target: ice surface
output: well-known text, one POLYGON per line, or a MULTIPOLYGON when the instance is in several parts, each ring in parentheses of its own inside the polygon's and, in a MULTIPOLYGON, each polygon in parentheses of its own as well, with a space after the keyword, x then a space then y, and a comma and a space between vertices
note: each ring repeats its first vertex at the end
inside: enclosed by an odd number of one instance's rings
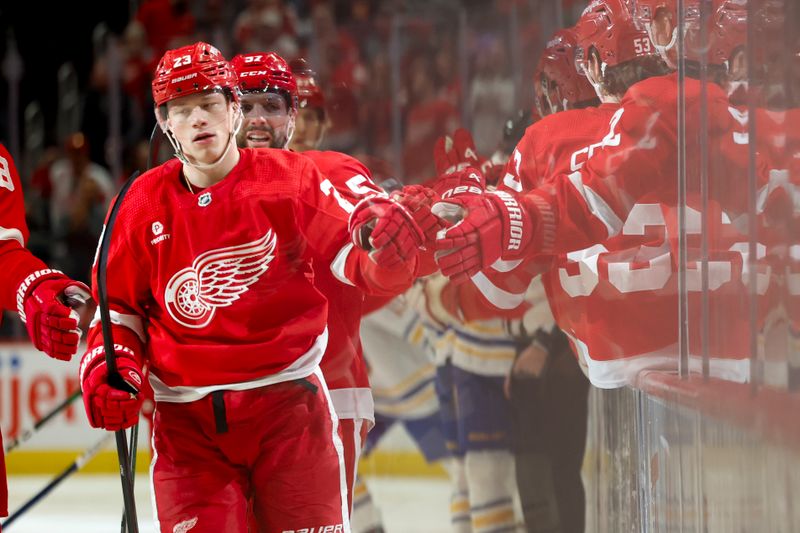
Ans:
MULTIPOLYGON (((120 522, 122 510, 122 497, 119 477, 108 475, 87 475, 71 476, 34 507, 22 516, 3 533, 112 533, 120 530, 120 522)), ((381 511, 388 533, 447 533, 449 529, 449 488, 446 480, 426 478, 368 477, 366 481, 381 511)), ((9 478, 10 509, 12 513, 51 480, 45 476, 13 476, 9 478)), ((136 501, 141 533, 156 533, 153 522, 148 477, 140 474, 136 480, 136 501)))

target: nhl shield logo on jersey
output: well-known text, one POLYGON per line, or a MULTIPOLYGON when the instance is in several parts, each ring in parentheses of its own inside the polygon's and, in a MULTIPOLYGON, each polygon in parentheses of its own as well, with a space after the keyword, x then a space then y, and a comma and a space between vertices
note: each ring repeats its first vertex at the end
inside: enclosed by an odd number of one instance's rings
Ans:
POLYGON ((230 306, 242 296, 268 270, 270 262, 274 259, 277 241, 275 233, 271 229, 262 237, 246 244, 216 249, 203 253, 194 260, 191 267, 184 268, 172 276, 165 290, 165 302, 168 313, 178 323, 186 327, 198 329, 207 326, 213 318, 217 308, 230 306))

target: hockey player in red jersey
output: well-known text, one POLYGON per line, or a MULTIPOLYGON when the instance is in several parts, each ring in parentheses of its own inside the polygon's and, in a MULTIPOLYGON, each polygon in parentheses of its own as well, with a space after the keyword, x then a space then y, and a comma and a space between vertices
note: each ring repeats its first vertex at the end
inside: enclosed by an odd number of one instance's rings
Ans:
MULTIPOLYGON (((604 106, 599 109, 585 106, 597 103, 597 94, 584 76, 575 69, 576 37, 571 30, 558 32, 550 42, 541 63, 545 108, 548 113, 568 109, 574 110, 549 117, 529 127, 514 153, 497 188, 510 191, 531 190, 537 183, 574 166, 579 169, 588 157, 604 147, 597 134, 604 129, 618 106, 613 103, 620 98, 624 90, 603 91, 604 106)), ((582 529, 582 514, 570 510, 583 504, 583 490, 579 475, 585 429, 580 430, 581 411, 585 420, 587 386, 574 361, 558 366, 574 368, 573 376, 564 378, 558 386, 570 397, 563 400, 565 405, 574 405, 572 424, 561 428, 539 424, 530 430, 538 437, 517 442, 517 477, 524 510, 531 531, 537 527, 556 529, 562 527, 571 531, 582 529), (558 451, 544 452, 542 432, 558 431, 562 441, 558 451), (557 502, 553 490, 546 490, 549 466, 558 468, 559 475, 552 482, 560 496, 557 502), (568 447, 567 442, 579 444, 574 448, 568 447), (547 506, 553 512, 543 512, 547 506)), ((492 285, 493 274, 486 272, 473 276, 473 282, 484 291, 482 295, 496 307, 484 309, 485 317, 497 316, 499 310, 507 310, 523 301, 530 278, 525 276, 515 293, 508 288, 492 285)), ((652 47, 648 55, 643 49, 636 53, 632 44, 616 53, 607 50, 613 43, 606 43, 608 64, 603 68, 603 72, 618 72, 617 66, 643 57, 635 66, 627 65, 628 70, 638 68, 653 75, 664 74, 652 47)), ((537 388, 533 380, 520 379, 513 380, 512 405, 518 405, 524 414, 514 427, 524 433, 530 426, 531 415, 538 407, 537 388)), ((631 34, 646 40, 647 36, 634 28, 629 19, 626 26, 616 25, 608 31, 620 36, 619 42, 631 42, 631 34)), ((478 159, 469 159, 469 150, 451 150, 455 158, 451 163, 453 169, 477 165, 478 159)), ((514 275, 514 265, 496 265, 497 282, 514 275)), ((462 187, 451 191, 453 196, 483 193, 480 189, 462 187)), ((463 135, 456 132, 453 146, 464 145, 463 135)), ((542 297, 533 306, 547 305, 542 297)), ((470 293, 461 289, 462 298, 470 293)), ((543 326, 538 317, 533 323, 543 326)), ((544 327, 549 333, 551 322, 544 327)))
MULTIPOLYGON (((528 192, 560 175, 579 171, 588 160, 607 146, 614 147, 619 143, 619 136, 605 135, 609 124, 618 121, 619 100, 631 84, 653 76, 661 76, 667 71, 644 31, 637 30, 625 5, 619 0, 596 2, 582 16, 575 28, 558 31, 548 43, 540 63, 548 115, 528 128, 509 160, 503 178, 498 184, 498 190, 510 193, 528 192)), ((532 274, 548 270, 543 279, 554 315, 559 318, 562 329, 569 331, 569 316, 580 317, 582 313, 579 302, 572 300, 561 309, 556 309, 556 294, 561 292, 557 266, 550 270, 549 261, 535 261, 513 268, 503 263, 494 265, 471 278, 488 302, 500 309, 508 309, 521 299, 526 291, 532 274)))
MULTIPOLYGON (((557 308, 563 289, 559 284, 558 261, 554 261, 529 288, 526 275, 516 281, 513 270, 504 274, 489 268, 484 278, 472 277, 486 292, 485 296, 494 298, 507 292, 524 294, 533 306, 522 321, 531 338, 516 359, 508 382, 515 429, 515 466, 523 512, 530 530, 583 531, 585 496, 580 474, 586 434, 588 384, 562 331, 571 331, 571 323, 581 316, 582 306, 572 298, 557 308), (548 321, 547 310, 536 309, 549 305, 552 315, 548 321), (540 296, 538 300, 531 300, 531 294, 540 296), (552 404, 561 406, 553 413, 552 404), (505 289, 499 291, 492 282, 505 289), (547 303, 542 297, 546 290, 547 303)), ((528 128, 513 153, 498 189, 511 192, 530 191, 540 181, 581 168, 589 158, 615 139, 597 139, 616 111, 625 88, 606 81, 624 79, 622 73, 636 72, 635 81, 646 75, 660 75, 666 72, 644 33, 635 29, 630 19, 598 18, 591 12, 580 20, 575 28, 558 31, 548 43, 539 66, 542 74, 546 116, 528 128), (581 69, 591 64, 592 84, 581 69), (638 39, 640 44, 638 48, 632 43, 638 39)))
POLYGON ((583 73, 579 71, 576 62, 576 52, 584 53, 576 41, 574 30, 570 28, 557 31, 547 43, 540 59, 535 78, 540 79, 541 99, 547 104, 538 108, 541 118, 563 111, 571 109, 582 109, 594 107, 598 104, 597 95, 583 73))
MULTIPOLYGON (((575 264, 566 266, 563 276, 576 294, 600 296, 604 304, 584 316, 586 336, 578 346, 591 361, 589 370, 597 386, 614 387, 629 382, 641 364, 676 366, 677 272, 674 261, 677 242, 677 129, 678 81, 675 75, 651 77, 630 87, 622 99, 619 118, 609 123, 607 139, 619 139, 617 146, 608 146, 575 172, 563 174, 521 197, 503 192, 455 201, 469 211, 465 220, 442 236, 442 247, 454 253, 442 252, 438 263, 448 275, 463 276, 489 268, 498 258, 508 261, 534 256, 566 254, 575 264), (640 328, 629 328, 628 316, 632 308, 649 309, 638 317, 640 328), (644 246, 642 238, 652 241, 644 246)), ((700 159, 698 139, 702 86, 697 80, 688 79, 685 85, 686 130, 690 135, 686 150, 689 185, 689 233, 699 232, 697 175, 700 159)), ((707 85, 708 145, 716 158, 724 137, 732 131, 727 96, 718 85, 707 85)), ((724 247, 710 264, 712 288, 733 297, 740 293, 741 249, 724 247)), ((742 186, 716 186, 712 179, 711 230, 724 233, 726 220, 717 205, 741 214, 744 204, 742 186)), ((661 54, 669 59, 672 49, 672 22, 675 5, 671 2, 659 2, 673 5, 644 12, 655 14, 644 23, 661 54)), ((742 342, 738 340, 713 346, 715 353, 738 360, 721 366, 721 374, 742 380, 742 342)), ((690 334, 690 351, 700 353, 696 328, 690 334)), ((690 263, 691 288, 699 278, 698 266, 690 263)), ((687 5, 691 14, 696 5, 687 5)), ((651 3, 642 0, 640 8, 651 3)))
MULTIPOLYGON (((494 243, 480 237, 480 232, 472 232, 477 219, 468 219, 448 232, 449 236, 442 244, 445 248, 453 244, 469 242, 473 245, 459 253, 450 254, 439 263, 450 274, 479 271, 493 263, 498 257, 508 260, 526 257, 526 251, 541 254, 574 250, 620 232, 624 216, 620 217, 618 211, 624 215, 630 207, 620 195, 639 197, 660 187, 673 188, 672 178, 676 140, 675 115, 677 93, 675 76, 654 77, 633 85, 623 97, 620 118, 609 125, 609 139, 621 134, 618 150, 605 150, 575 174, 573 179, 563 175, 521 199, 525 208, 514 198, 505 193, 482 197, 479 203, 485 204, 485 209, 475 208, 473 217, 480 213, 487 221, 495 220, 499 223, 483 226, 491 231, 498 230, 507 237, 494 243), (661 162, 673 163, 664 172, 661 162), (509 208, 513 211, 514 223, 510 225, 509 208), (603 179, 613 173, 616 177, 612 180, 603 179)), ((710 95, 710 106, 727 114, 727 101, 722 94, 714 93, 710 95)), ((698 87, 691 85, 687 88, 689 103, 696 105, 698 87)), ((667 45, 655 44, 657 50, 671 49, 667 45)), ((689 118, 694 108, 686 111, 689 118)))
POLYGON ((329 125, 330 125, 323 92, 317 82, 315 74, 301 58, 292 62, 290 67, 297 83, 298 103, 296 126, 290 145, 290 149, 300 152, 319 149, 329 125))
MULTIPOLYGON (((119 212, 108 256, 108 295, 118 366, 123 377, 138 390, 146 367, 155 396, 152 475, 156 521, 160 531, 247 531, 247 502, 252 500, 259 531, 277 532, 306 529, 349 530, 343 456, 338 422, 319 364, 327 342, 327 302, 313 284, 314 269, 326 268, 348 246, 346 214, 332 197, 324 195, 323 177, 309 159, 288 151, 236 149, 235 136, 242 122, 235 72, 219 51, 204 42, 168 51, 158 64, 152 86, 158 122, 176 150, 176 158, 145 173, 130 189, 119 212)), ((142 397, 110 388, 99 325, 90 329, 88 349, 79 367, 85 406, 91 425, 113 431, 136 423, 142 397)), ((372 260, 365 254, 355 254, 342 270, 350 281, 365 291, 402 291, 405 286, 380 286, 365 274, 372 260)))
MULTIPOLYGON (((82 283, 70 279, 60 272, 49 268, 24 247, 28 237, 24 202, 19 175, 9 152, 0 143, 0 267, 4 271, 0 281, 0 309, 17 310, 21 319, 25 324, 31 341, 37 349, 58 360, 69 361, 77 351, 81 333, 79 326, 81 318, 76 310, 70 308, 67 302, 87 302, 90 298, 89 288, 82 283)), ((0 450, 0 516, 8 516, 8 499, 4 455, 0 450)))
MULTIPOLYGON (((548 92, 555 90, 556 97, 549 97, 548 101, 557 101, 559 96, 566 95, 556 112, 542 119, 528 130, 513 154, 500 189, 509 192, 531 191, 537 184, 532 180, 549 181, 560 175, 578 171, 598 152, 618 144, 619 136, 605 135, 609 124, 619 120, 619 102, 631 84, 651 77, 664 75, 667 70, 645 32, 637 29, 625 5, 619 0, 607 0, 593 3, 584 13, 574 28, 558 32, 551 45, 554 50, 546 52, 542 63, 543 75, 552 81, 548 84, 548 92), (598 107, 585 106, 586 98, 577 87, 588 88, 602 102, 598 107)), ((561 257, 554 262, 542 278, 554 316, 563 330, 570 332, 575 321, 581 319, 585 311, 578 295, 566 295, 560 279, 559 268, 566 257, 561 257)), ((527 287, 525 275, 518 282, 511 273, 500 284, 512 292, 523 293, 527 287)))
MULTIPOLYGON (((578 47, 574 30, 567 29, 558 31, 546 45, 540 64, 544 100, 547 104, 542 110, 547 116, 528 128, 511 155, 497 189, 512 192, 529 191, 545 180, 562 172, 578 170, 595 151, 602 149, 603 141, 597 142, 597 135, 618 108, 618 95, 607 95, 602 105, 598 106, 598 97, 584 75, 576 69, 575 53, 578 47)), ((495 269, 488 269, 485 275, 479 274, 473 277, 473 281, 481 290, 484 297, 492 304, 500 308, 506 308, 514 304, 510 301, 525 294, 530 277, 526 272, 518 280, 514 270, 498 264, 495 269)), ((520 266, 523 271, 528 269, 543 270, 544 266, 537 264, 520 266)), ((609 67, 631 58, 626 57, 609 67)))
MULTIPOLYGON (((314 162, 324 177, 321 185, 323 194, 336 202, 343 216, 349 216, 359 202, 369 197, 384 195, 383 191, 371 181, 369 170, 354 158, 339 152, 314 150, 321 137, 308 130, 312 113, 316 116, 323 101, 312 75, 307 70, 295 75, 284 60, 275 53, 252 53, 235 56, 231 62, 240 80, 245 117, 243 128, 246 134, 238 137, 241 146, 262 147, 262 139, 257 132, 268 131, 271 137, 270 148, 284 148, 293 136, 291 131, 298 119, 304 141, 298 146, 306 150, 301 154, 314 162), (271 108, 268 102, 275 99, 279 105, 271 108)), ((348 493, 352 506, 352 491, 358 458, 368 430, 374 423, 374 407, 359 334, 364 290, 351 281, 343 269, 351 257, 364 253, 351 245, 343 250, 327 268, 317 268, 314 283, 328 301, 328 345, 320 365, 329 387, 334 409, 339 417, 344 446, 348 493)), ((405 263, 394 268, 385 268, 378 264, 370 264, 371 276, 389 279, 396 286, 401 281, 407 289, 413 281, 415 270, 405 263)), ((348 235, 344 227, 340 238, 347 239, 348 235)))

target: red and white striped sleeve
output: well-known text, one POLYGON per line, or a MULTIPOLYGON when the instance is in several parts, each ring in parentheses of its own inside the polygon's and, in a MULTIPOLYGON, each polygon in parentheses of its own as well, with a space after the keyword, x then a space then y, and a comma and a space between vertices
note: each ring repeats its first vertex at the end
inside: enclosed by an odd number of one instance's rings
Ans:
POLYGON ((25 248, 29 234, 25 219, 25 207, 20 178, 11 156, 5 147, 0 143, 0 266, 4 274, 0 278, 0 307, 11 310, 20 309, 22 297, 26 291, 21 289, 31 286, 33 281, 53 273, 45 264, 25 248))

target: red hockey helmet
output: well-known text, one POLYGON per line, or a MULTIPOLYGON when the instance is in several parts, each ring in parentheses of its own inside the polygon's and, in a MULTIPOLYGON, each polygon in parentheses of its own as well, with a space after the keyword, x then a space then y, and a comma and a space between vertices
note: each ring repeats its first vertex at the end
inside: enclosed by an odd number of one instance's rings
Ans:
POLYGON ((316 109, 325 112, 325 100, 324 95, 320 87, 317 83, 314 71, 310 68, 305 60, 301 58, 291 61, 291 70, 294 76, 297 85, 298 99, 298 107, 303 108, 316 109))
MULTIPOLYGON (((678 0, 636 0, 634 19, 637 26, 648 33, 652 43, 656 49, 669 64, 674 67, 678 58, 674 56, 678 39, 678 0), (666 44, 661 44, 656 41, 653 34, 655 30, 654 23, 661 12, 664 12, 671 22, 673 28, 670 42, 666 44)), ((699 4, 700 0, 683 0, 683 10, 685 23, 684 30, 688 29, 699 22, 700 8, 699 4)), ((693 59, 689 54, 686 59, 693 59)))
MULTIPOLYGON (((736 2, 729 0, 714 0, 714 10, 710 17, 708 37, 708 63, 714 65, 726 64, 736 50, 745 46, 747 42, 747 6, 742 2, 736 2)), ((699 51, 703 48, 699 41, 695 47, 695 39, 700 40, 700 31, 687 32, 687 47, 691 46, 699 51)))
POLYGON ((273 91, 280 93, 286 98, 288 107, 297 110, 297 85, 287 62, 279 55, 273 52, 267 53, 255 53, 241 54, 234 57, 231 62, 239 80, 239 88, 243 93, 273 91))
POLYGON ((230 64, 216 48, 209 44, 202 42, 197 43, 172 50, 168 50, 161 59, 157 67, 151 86, 155 105, 160 106, 174 99, 197 93, 218 89, 229 89, 233 98, 237 97, 237 78, 230 64))
POLYGON ((787 9, 785 0, 759 0, 756 2, 755 17, 756 27, 758 31, 766 37, 768 35, 779 36, 782 41, 786 27, 786 11, 787 9))
POLYGON ((642 30, 646 30, 649 25, 655 20, 657 14, 660 10, 664 10, 675 24, 677 24, 677 0, 637 0, 635 10, 634 17, 637 24, 642 30))
MULTIPOLYGON (((783 70, 785 75, 786 63, 784 59, 787 50, 786 38, 789 27, 786 20, 787 6, 785 0, 759 0, 756 4, 756 8, 754 12, 756 35, 755 50, 759 60, 764 64, 765 70, 783 70)), ((788 52, 795 62, 798 58, 796 45, 793 50, 790 43, 788 52)))
MULTIPOLYGON (((635 0, 634 16, 636 24, 645 31, 653 21, 661 10, 664 10, 672 21, 674 26, 677 26, 678 20, 678 4, 677 0, 635 0)), ((699 21, 700 7, 700 0, 684 0, 684 16, 687 26, 699 21)), ((625 2, 630 6, 632 2, 625 2)))
POLYGON ((708 51, 705 57, 710 65, 725 65, 736 50, 744 46, 747 42, 747 5, 742 2, 736 2, 729 0, 714 0, 711 13, 708 21, 708 42, 703 44, 703 37, 699 27, 688 29, 686 33, 686 58, 699 61, 704 49, 708 51))
POLYGON ((594 0, 584 11, 574 29, 578 46, 583 51, 578 54, 579 62, 585 66, 589 53, 592 49, 596 50, 602 62, 609 66, 615 66, 637 58, 657 55, 657 51, 650 41, 647 32, 637 26, 633 18, 633 14, 625 0, 594 0))
POLYGON ((535 114, 536 114, 540 117, 548 116, 550 112, 546 98, 546 91, 547 79, 543 76, 544 60, 544 56, 542 56, 532 77, 533 85, 534 107, 535 114))
MULTIPOLYGON (((559 89, 562 98, 572 105, 598 98, 596 93, 586 78, 576 68, 576 58, 577 46, 575 32, 571 29, 564 29, 556 32, 546 45, 541 58, 540 69, 543 76, 550 82, 555 84, 559 89)), ((545 85, 545 91, 550 90, 545 85)), ((553 101, 552 95, 548 97, 553 101)))

